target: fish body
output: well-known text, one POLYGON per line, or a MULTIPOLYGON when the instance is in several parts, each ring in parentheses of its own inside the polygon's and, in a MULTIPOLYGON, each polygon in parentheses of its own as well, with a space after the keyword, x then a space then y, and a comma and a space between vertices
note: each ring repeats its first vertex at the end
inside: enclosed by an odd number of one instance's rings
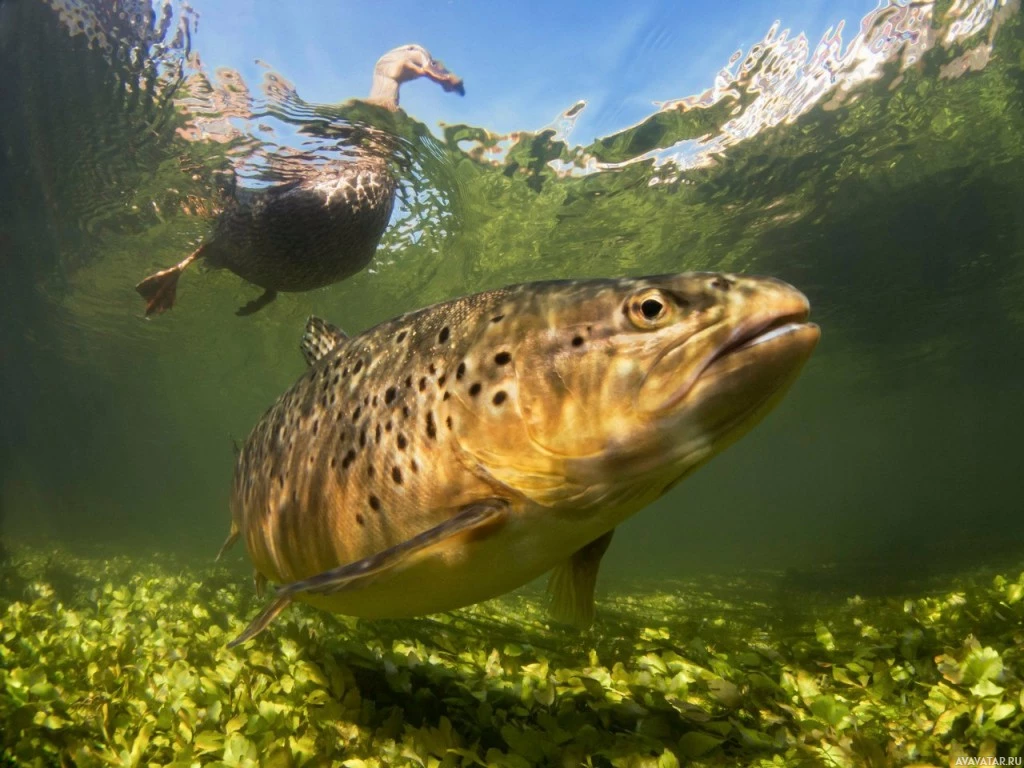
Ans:
POLYGON ((294 598, 331 611, 370 618, 410 616, 452 609, 502 594, 552 570, 555 616, 582 625, 591 619, 597 567, 615 527, 750 428, 777 401, 815 347, 820 331, 807 321, 808 300, 791 286, 773 279, 692 273, 641 278, 531 283, 473 295, 403 315, 351 338, 313 318, 302 346, 312 366, 262 417, 237 457, 231 501, 233 535, 240 535, 261 578, 283 585, 276 600, 239 640, 250 638, 294 598))

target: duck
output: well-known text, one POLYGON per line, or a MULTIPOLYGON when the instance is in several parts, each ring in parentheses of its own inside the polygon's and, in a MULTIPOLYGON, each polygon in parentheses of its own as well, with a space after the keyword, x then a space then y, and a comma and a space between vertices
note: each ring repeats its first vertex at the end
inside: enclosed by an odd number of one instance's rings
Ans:
MULTIPOLYGON (((146 318, 173 308, 180 276, 192 263, 202 259, 211 268, 225 268, 265 291, 235 312, 241 316, 251 315, 274 301, 279 292, 300 292, 328 286, 356 274, 370 263, 391 218, 398 182, 380 148, 371 142, 355 149, 352 158, 305 170, 295 179, 262 190, 240 189, 231 196, 208 238, 178 264, 148 276, 135 286, 146 303, 146 318)), ((464 80, 448 70, 421 45, 409 44, 388 51, 376 61, 370 93, 365 101, 393 112, 398 111, 400 85, 424 77, 440 85, 445 91, 465 95, 464 80)))

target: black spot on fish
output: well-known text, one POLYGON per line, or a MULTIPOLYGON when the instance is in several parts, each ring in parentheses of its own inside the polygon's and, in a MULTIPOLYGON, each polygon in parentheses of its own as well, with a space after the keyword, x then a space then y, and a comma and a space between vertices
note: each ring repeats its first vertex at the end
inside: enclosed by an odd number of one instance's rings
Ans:
POLYGON ((429 372, 431 375, 435 375, 437 373, 437 369, 434 363, 430 363, 428 367, 429 372))
POLYGON ((393 428, 393 422, 394 421, 390 420, 385 424, 385 429, 387 432, 391 432, 393 428))
POLYGON ((502 351, 495 355, 494 361, 498 365, 506 365, 511 361, 511 357, 510 353, 506 351, 502 351))
POLYGON ((336 456, 332 456, 330 460, 330 466, 332 469, 336 468, 337 460, 336 456))
POLYGON ((365 519, 362 514, 357 512, 355 515, 355 519, 356 523, 360 526, 365 526, 365 519))
POLYGON ((446 391, 445 391, 443 395, 442 400, 446 401, 450 398, 450 393, 446 391))
POLYGON ((446 325, 440 332, 438 338, 439 343, 444 343, 448 341, 450 334, 449 329, 446 325))
POLYGON ((370 478, 374 477, 375 473, 375 468, 372 464, 368 464, 367 467, 367 474, 370 478))
POLYGON ((367 431, 365 425, 361 431, 359 442, 360 447, 365 447, 366 443, 367 431))
POLYGON ((453 421, 451 416, 447 416, 446 419, 446 424, 449 430, 453 430, 453 421))
POLYGON ((421 392, 425 390, 427 382, 426 378, 422 377, 419 381, 418 387, 421 392))
POLYGON ((403 406, 402 413, 403 413, 403 417, 408 418, 410 414, 410 410, 408 406, 403 406))
POLYGON ((481 390, 482 386, 478 381, 470 386, 469 391, 468 389, 470 395, 475 397, 481 390))
POLYGON ((394 466, 392 470, 392 475, 393 481, 397 484, 402 484, 403 480, 401 471, 398 466, 394 466))
POLYGON ((362 411, 362 406, 358 406, 354 411, 351 419, 353 423, 357 422, 360 416, 362 411))
POLYGON ((465 362, 460 362, 456 372, 456 379, 461 380, 465 373, 466 369, 465 362))
POLYGON ((417 463, 414 458, 410 463, 411 468, 414 473, 418 473, 418 463, 417 463))
POLYGON ((585 342, 582 336, 576 335, 572 340, 572 345, 575 347, 579 347, 585 342))
POLYGON ((363 360, 359 359, 356 363, 353 370, 356 374, 357 373, 362 369, 363 365, 363 360))
POLYGON ((438 380, 438 384, 439 388, 444 386, 446 381, 446 377, 445 375, 441 375, 438 380))
POLYGON ((317 435, 319 427, 319 420, 314 420, 312 427, 312 433, 314 436, 317 435))
POLYGON ((432 439, 436 439, 436 426, 433 415, 432 411, 428 411, 426 421, 426 425, 427 435, 432 439))
POLYGON ((504 317, 504 314, 500 314, 491 318, 491 322, 493 323, 497 323, 501 321, 504 317))
POLYGON ((375 440, 379 445, 382 435, 382 431, 379 422, 376 427, 375 434, 375 440))
POLYGON ((408 389, 412 387, 412 378, 411 376, 407 376, 405 380, 405 385, 408 389))
POLYGON ((493 398, 493 403, 499 407, 507 398, 507 393, 504 391, 498 391, 493 398))
POLYGON ((403 434, 399 433, 397 437, 397 446, 400 450, 404 450, 407 446, 407 439, 403 434))
POLYGON ((379 499, 374 495, 370 495, 368 501, 371 508, 375 511, 380 511, 381 507, 381 503, 379 499))
POLYGON ((356 455, 354 449, 350 449, 345 455, 342 461, 342 468, 347 469, 350 464, 354 461, 356 455))
POLYGON ((401 331, 398 335, 396 341, 399 343, 403 342, 407 335, 407 331, 401 331))
POLYGON ((377 407, 378 403, 378 396, 374 395, 372 399, 372 403, 373 407, 377 407))
POLYGON ((389 404, 395 400, 396 394, 396 388, 393 386, 388 388, 385 394, 385 404, 389 404))

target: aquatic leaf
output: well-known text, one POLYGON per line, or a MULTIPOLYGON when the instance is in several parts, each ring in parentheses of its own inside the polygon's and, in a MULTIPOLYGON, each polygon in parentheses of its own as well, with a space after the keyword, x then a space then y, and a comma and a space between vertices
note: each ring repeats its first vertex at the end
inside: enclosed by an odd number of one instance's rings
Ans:
POLYGON ((1024 599, 1024 583, 1016 582, 1008 586, 1006 592, 1006 601, 1009 605, 1013 605, 1024 599))
POLYGON ((967 684, 995 680, 1001 677, 1003 673, 1003 660, 997 651, 990 647, 974 647, 968 652, 961 666, 963 682, 967 684))
POLYGON ((733 683, 729 681, 718 678, 711 680, 707 683, 709 691, 717 702, 727 707, 732 708, 740 706, 742 699, 739 688, 733 683))
POLYGON ((1004 688, 986 679, 978 683, 970 688, 971 692, 976 696, 981 697, 994 697, 999 696, 1004 692, 1004 688))
POLYGON ((193 742, 194 747, 201 752, 219 752, 223 749, 224 743, 224 734, 214 731, 203 731, 195 735, 193 742))
POLYGON ((128 759, 129 766, 134 766, 138 765, 142 758, 143 754, 149 745, 150 740, 153 732, 153 724, 149 722, 145 722, 141 727, 132 744, 131 750, 128 759))
POLYGON ((720 746, 724 741, 724 739, 699 731, 692 731, 683 735, 679 740, 678 746, 679 750, 685 757, 694 758, 700 757, 710 752, 720 746))
POLYGON ((993 722, 1000 722, 1010 717, 1016 712, 1017 708, 1015 704, 1011 702, 1000 702, 991 709, 988 714, 988 719, 993 722))
POLYGON ((821 695, 814 699, 810 705, 810 709, 814 716, 820 719, 832 727, 838 727, 843 718, 849 715, 850 711, 849 707, 842 703, 836 700, 835 696, 827 695, 821 695))
POLYGON ((225 741, 223 761, 227 766, 245 766, 254 765, 257 755, 256 746, 237 731, 230 734, 225 741))
POLYGON ((244 727, 248 720, 248 716, 240 713, 230 719, 225 726, 225 733, 229 735, 239 730, 244 727))
POLYGON ((797 691, 802 699, 808 704, 820 695, 820 690, 817 683, 812 675, 803 670, 799 670, 796 676, 796 685, 797 691))
POLYGON ((836 647, 833 635, 829 629, 824 623, 820 621, 816 623, 815 630, 816 639, 827 651, 834 651, 836 647))
POLYGON ((67 721, 59 716, 43 711, 38 711, 33 718, 33 723, 49 730, 58 730, 67 725, 67 721))
POLYGON ((769 750, 774 748, 775 744, 771 737, 766 734, 744 726, 737 722, 732 722, 744 747, 756 750, 769 750))
POLYGON ((544 751, 539 734, 531 730, 518 728, 510 724, 501 728, 501 735, 514 754, 535 763, 541 761, 544 757, 544 751))

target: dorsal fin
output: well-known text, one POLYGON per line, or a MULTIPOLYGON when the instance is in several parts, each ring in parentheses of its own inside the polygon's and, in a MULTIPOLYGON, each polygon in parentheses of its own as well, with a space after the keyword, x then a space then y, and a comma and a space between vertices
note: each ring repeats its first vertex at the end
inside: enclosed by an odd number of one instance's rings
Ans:
POLYGON ((300 345, 300 348, 308 364, 312 365, 328 354, 341 343, 348 339, 347 335, 339 328, 315 316, 309 316, 300 345))

